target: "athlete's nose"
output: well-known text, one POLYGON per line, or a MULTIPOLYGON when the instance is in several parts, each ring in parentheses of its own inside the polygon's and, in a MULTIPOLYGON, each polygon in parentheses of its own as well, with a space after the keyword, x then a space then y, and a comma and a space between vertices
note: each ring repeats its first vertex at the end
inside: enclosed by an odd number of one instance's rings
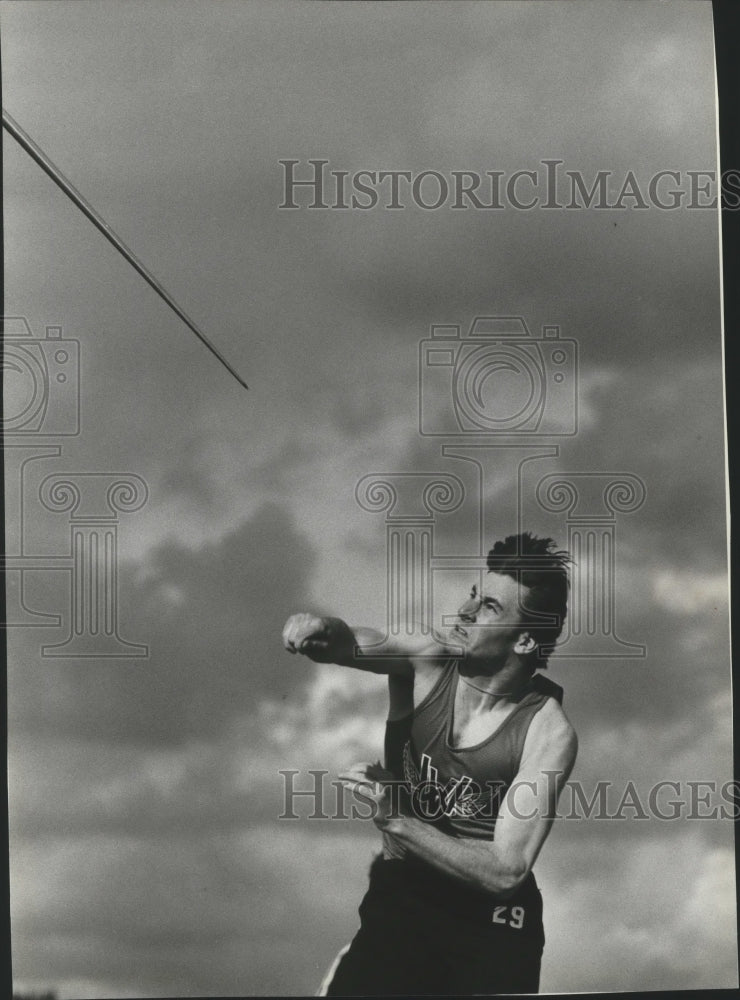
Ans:
POLYGON ((474 597, 470 597, 458 610, 458 615, 461 620, 465 622, 474 623, 481 604, 480 600, 474 597))

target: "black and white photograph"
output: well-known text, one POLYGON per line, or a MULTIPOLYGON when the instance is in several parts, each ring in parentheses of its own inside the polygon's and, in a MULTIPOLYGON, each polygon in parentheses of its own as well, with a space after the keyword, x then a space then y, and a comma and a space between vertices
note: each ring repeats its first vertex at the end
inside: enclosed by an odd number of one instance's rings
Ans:
POLYGON ((729 511, 720 206, 740 208, 740 170, 720 170, 713 5, 709 0, 218 0, 1 0, 4 243, 3 384, 9 873, 13 1000, 291 996, 444 996, 738 989, 735 822, 740 815, 740 784, 734 776, 728 567, 729 511))

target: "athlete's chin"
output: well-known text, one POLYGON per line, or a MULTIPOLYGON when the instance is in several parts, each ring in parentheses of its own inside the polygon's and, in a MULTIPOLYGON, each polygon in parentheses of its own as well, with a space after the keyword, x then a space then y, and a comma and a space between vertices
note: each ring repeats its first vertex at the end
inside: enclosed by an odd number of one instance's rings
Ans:
POLYGON ((474 647, 467 646, 462 649, 460 659, 466 664, 471 665, 480 665, 484 661, 477 655, 474 647))
POLYGON ((456 655, 462 656, 466 656, 471 647, 470 638, 468 635, 454 628, 448 632, 447 639, 450 648, 455 651, 456 655))
POLYGON ((478 673, 483 673, 488 674, 496 671, 497 657, 492 657, 490 651, 483 649, 478 649, 474 645, 465 647, 462 651, 461 660, 471 669, 478 673))

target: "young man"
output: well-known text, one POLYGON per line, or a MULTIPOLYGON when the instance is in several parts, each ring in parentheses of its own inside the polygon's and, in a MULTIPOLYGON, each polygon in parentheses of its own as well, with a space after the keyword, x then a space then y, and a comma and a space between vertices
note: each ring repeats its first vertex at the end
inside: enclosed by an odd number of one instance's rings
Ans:
POLYGON ((574 765, 577 738, 561 707, 562 689, 537 673, 561 632, 567 608, 567 553, 555 550, 554 542, 524 533, 497 543, 489 553, 483 587, 473 586, 444 645, 417 638, 400 639, 390 655, 373 658, 373 649, 384 637, 366 628, 351 628, 339 619, 300 614, 290 617, 282 634, 285 648, 320 662, 330 662, 388 674, 391 704, 386 733, 386 772, 361 763, 342 776, 349 787, 373 792, 376 825, 383 832, 384 850, 371 867, 369 889, 360 906, 361 928, 334 968, 325 995, 467 994, 537 992, 543 943, 542 900, 531 870, 551 827, 558 796, 574 765), (409 794, 395 798, 390 793, 392 778, 403 778, 409 794))

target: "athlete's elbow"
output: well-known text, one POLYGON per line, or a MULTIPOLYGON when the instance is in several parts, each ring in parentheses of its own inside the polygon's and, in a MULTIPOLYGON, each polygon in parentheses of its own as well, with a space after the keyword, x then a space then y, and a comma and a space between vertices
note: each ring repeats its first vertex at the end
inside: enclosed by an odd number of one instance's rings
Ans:
POLYGON ((486 873, 482 881, 482 888, 501 899, 507 899, 514 895, 521 886, 529 874, 529 868, 524 861, 512 861, 486 873))
POLYGON ((503 886, 499 893, 503 899, 507 899, 514 895, 522 885, 526 879, 529 873, 529 869, 524 863, 512 868, 506 872, 503 886))

